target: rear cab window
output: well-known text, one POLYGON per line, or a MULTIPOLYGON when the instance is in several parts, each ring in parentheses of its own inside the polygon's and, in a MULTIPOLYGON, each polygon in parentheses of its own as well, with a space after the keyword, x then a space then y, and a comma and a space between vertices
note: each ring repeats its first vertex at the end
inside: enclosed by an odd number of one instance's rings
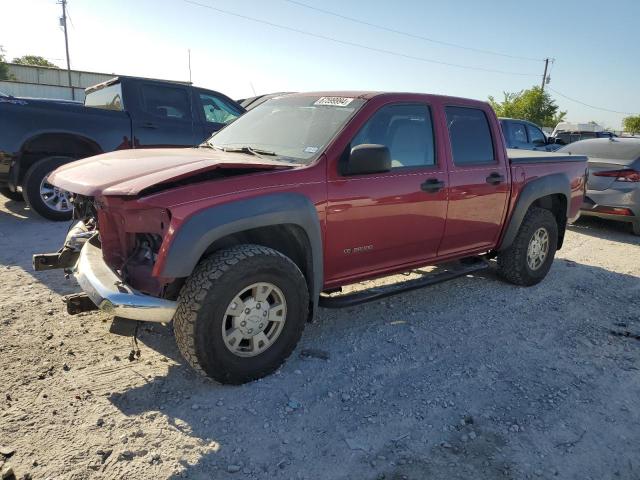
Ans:
POLYGON ((98 108, 110 110, 123 111, 125 107, 123 101, 121 83, 115 83, 92 91, 87 94, 85 99, 84 106, 89 107, 98 108))
POLYGON ((518 147, 527 144, 527 136, 526 129, 524 124, 520 122, 510 121, 503 121, 503 127, 504 135, 506 139, 507 147, 510 148, 518 147))
POLYGON ((477 108, 469 107, 447 106, 445 110, 454 166, 468 166, 492 164, 497 163, 491 131, 488 119, 485 112, 477 108))

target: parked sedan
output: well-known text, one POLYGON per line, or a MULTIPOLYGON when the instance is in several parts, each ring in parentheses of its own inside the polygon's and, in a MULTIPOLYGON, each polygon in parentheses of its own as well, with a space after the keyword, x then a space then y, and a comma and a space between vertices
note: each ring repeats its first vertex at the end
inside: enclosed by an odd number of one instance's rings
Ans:
POLYGON ((633 234, 640 235, 640 138, 600 138, 578 141, 560 148, 558 152, 584 155, 588 156, 589 176, 587 194, 581 211, 582 215, 593 216, 631 223, 633 234))

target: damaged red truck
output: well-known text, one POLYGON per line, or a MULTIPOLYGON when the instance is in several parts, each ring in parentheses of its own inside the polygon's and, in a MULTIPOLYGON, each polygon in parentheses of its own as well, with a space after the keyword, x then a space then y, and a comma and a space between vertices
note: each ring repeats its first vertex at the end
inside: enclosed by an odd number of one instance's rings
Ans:
POLYGON ((99 308, 132 320, 172 322, 178 347, 188 362, 196 369, 223 383, 241 383, 265 376, 277 369, 295 348, 304 327, 319 307, 349 306, 475 272, 494 263, 500 276, 517 285, 534 285, 545 277, 563 240, 567 223, 578 215, 586 184, 586 157, 550 153, 506 151, 498 120, 488 104, 468 99, 405 93, 333 92, 282 95, 263 103, 220 131, 196 149, 122 151, 95 156, 61 167, 48 178, 52 184, 74 193, 75 224, 58 253, 33 255, 36 270, 63 268, 74 275, 84 292, 65 299, 70 313, 99 308), (340 287, 428 265, 440 265, 436 273, 401 283, 343 295, 340 287))

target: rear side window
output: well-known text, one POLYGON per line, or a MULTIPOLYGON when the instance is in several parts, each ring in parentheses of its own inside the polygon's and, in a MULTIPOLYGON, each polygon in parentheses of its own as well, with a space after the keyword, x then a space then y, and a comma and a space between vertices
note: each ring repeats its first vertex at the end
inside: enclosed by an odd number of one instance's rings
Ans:
POLYGON ((85 99, 85 106, 90 107, 121 111, 124 107, 122 99, 121 83, 116 83, 88 93, 85 99))
POLYGON ((399 104, 384 106, 374 114, 361 129, 351 142, 351 148, 363 144, 380 144, 388 147, 392 158, 392 168, 431 166, 435 165, 434 137, 430 110, 428 106, 417 104, 399 104))
POLYGON ((473 165, 495 163, 495 158, 488 120, 483 110, 465 107, 446 107, 446 117, 454 164, 459 165, 473 165))
POLYGON ((148 113, 154 116, 166 119, 181 120, 191 120, 189 97, 185 89, 170 87, 151 85, 141 85, 142 93, 143 109, 148 113))

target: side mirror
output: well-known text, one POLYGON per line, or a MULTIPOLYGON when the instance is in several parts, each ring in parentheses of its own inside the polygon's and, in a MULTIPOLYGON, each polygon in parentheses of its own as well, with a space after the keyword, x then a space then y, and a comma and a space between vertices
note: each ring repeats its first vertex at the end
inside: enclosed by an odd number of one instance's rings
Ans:
POLYGON ((533 143, 533 145, 537 147, 541 147, 547 145, 548 143, 548 141, 544 140, 534 140, 533 143))
POLYGON ((547 136, 547 144, 551 145, 556 143, 556 139, 553 137, 549 136, 548 138, 547 136))
POLYGON ((378 144, 362 144, 355 147, 351 150, 346 168, 345 175, 355 175, 379 173, 387 172, 391 170, 391 158, 389 149, 386 146, 378 144))

